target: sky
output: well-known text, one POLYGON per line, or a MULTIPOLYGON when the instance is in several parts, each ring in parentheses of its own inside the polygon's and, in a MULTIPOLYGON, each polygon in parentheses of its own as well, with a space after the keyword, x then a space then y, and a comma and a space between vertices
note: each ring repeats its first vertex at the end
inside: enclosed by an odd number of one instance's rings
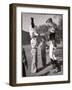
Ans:
POLYGON ((22 13, 21 16, 21 24, 22 28, 21 26, 22 30, 23 30, 28 32, 29 30, 30 24, 31 20, 30 22, 31 19, 29 18, 33 17, 34 19, 35 25, 37 25, 37 26, 45 24, 45 23, 48 18, 52 18, 53 19, 53 23, 54 21, 57 25, 59 23, 59 19, 62 18, 62 15, 56 14, 58 15, 54 14, 41 14, 37 13, 39 14, 35 13, 37 14, 33 13, 22 13))

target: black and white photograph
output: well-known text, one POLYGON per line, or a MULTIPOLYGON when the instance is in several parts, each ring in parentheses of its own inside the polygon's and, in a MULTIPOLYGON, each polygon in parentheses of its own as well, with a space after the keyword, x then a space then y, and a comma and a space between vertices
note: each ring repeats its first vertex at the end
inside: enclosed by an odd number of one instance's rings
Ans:
POLYGON ((24 77, 37 76, 41 76, 58 75, 62 75, 63 73, 63 15, 57 14, 43 14, 27 13, 21 13, 21 24, 22 28, 21 26, 22 34, 22 76, 24 77))
POLYGON ((11 39, 10 47, 11 51, 10 63, 10 84, 13 85, 35 85, 52 84, 65 83, 69 83, 70 81, 70 8, 68 7, 56 6, 40 5, 36 5, 18 4, 12 4, 10 9, 11 11, 10 15, 11 15, 13 15, 11 19, 11 16, 10 17, 11 21, 10 31, 11 39))

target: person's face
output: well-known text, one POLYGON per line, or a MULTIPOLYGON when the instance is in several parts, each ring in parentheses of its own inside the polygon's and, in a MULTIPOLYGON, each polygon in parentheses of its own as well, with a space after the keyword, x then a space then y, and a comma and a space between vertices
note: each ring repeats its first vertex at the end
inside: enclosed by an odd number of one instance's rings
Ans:
POLYGON ((53 23, 47 23, 48 28, 50 32, 54 32, 55 30, 54 26, 53 28, 53 23))
POLYGON ((52 24, 53 23, 49 22, 45 24, 47 24, 47 26, 52 26, 52 24))

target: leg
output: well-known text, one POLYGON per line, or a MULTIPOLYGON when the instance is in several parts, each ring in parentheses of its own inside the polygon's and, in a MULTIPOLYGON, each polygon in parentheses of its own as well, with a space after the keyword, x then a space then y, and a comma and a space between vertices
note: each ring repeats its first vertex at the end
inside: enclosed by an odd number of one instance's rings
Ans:
POLYGON ((50 59, 51 61, 51 65, 52 63, 54 70, 56 67, 54 60, 56 59, 56 58, 53 52, 54 46, 52 41, 50 41, 49 52, 50 59))
POLYGON ((35 59, 36 70, 37 72, 37 59, 38 61, 37 56, 37 49, 36 47, 35 59))
POLYGON ((26 72, 24 63, 22 63, 22 76, 25 77, 26 77, 26 72))
POLYGON ((57 66, 57 72, 61 71, 61 69, 60 64, 59 64, 57 59, 53 51, 53 58, 55 66, 56 68, 57 66))
POLYGON ((53 45, 52 41, 50 41, 49 48, 49 55, 52 65, 53 63, 53 45))
POLYGON ((60 64, 59 64, 57 60, 54 61, 56 68, 57 66, 57 72, 60 72, 61 70, 60 64))
POLYGON ((32 38, 31 41, 31 47, 32 47, 31 51, 32 59, 31 72, 34 73, 36 72, 37 66, 37 61, 36 63, 37 59, 37 54, 36 43, 37 43, 36 38, 32 38))
POLYGON ((31 68, 31 72, 34 73, 36 72, 36 49, 32 49, 31 51, 32 57, 32 63, 31 68))
POLYGON ((45 50, 41 50, 42 62, 43 66, 46 66, 46 51, 45 50))

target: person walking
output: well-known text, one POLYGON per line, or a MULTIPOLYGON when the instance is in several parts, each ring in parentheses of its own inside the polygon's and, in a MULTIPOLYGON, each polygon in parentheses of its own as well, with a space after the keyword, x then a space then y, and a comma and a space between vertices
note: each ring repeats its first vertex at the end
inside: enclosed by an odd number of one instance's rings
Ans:
POLYGON ((58 62, 57 58, 54 53, 54 51, 55 51, 57 46, 56 41, 56 33, 57 25, 53 22, 52 18, 49 18, 46 22, 46 23, 48 26, 49 40, 49 55, 51 62, 51 64, 54 65, 52 66, 57 68, 57 72, 61 71, 61 68, 58 62))
POLYGON ((37 70, 37 39, 38 35, 36 31, 35 30, 34 18, 32 16, 31 19, 31 24, 29 30, 29 32, 31 39, 30 43, 31 41, 31 50, 32 60, 31 69, 31 73, 35 73, 37 70))

